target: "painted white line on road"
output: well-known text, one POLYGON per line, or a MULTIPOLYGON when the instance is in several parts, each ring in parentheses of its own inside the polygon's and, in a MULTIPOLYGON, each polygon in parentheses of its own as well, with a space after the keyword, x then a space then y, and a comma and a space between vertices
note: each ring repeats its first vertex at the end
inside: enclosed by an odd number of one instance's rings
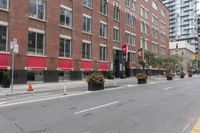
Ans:
POLYGON ((167 87, 169 88, 164 88, 163 91, 167 91, 171 89, 173 89, 173 87, 167 87))
POLYGON ((31 100, 25 101, 21 101, 19 102, 13 101, 13 103, 7 103, 9 102, 5 103, 0 104, 0 109, 2 107, 6 107, 11 106, 24 104, 37 102, 50 100, 62 98, 76 96, 82 95, 90 93, 91 92, 84 92, 82 93, 78 93, 66 95, 54 96, 46 98, 42 98, 31 100))
POLYGON ((186 129, 189 129, 187 128, 191 125, 190 124, 189 122, 184 128, 182 131, 184 133, 185 133, 186 129))
POLYGON ((132 87, 134 85, 127 85, 128 87, 132 87))
POLYGON ((0 102, 0 105, 7 103, 8 102, 0 102))
POLYGON ((90 111, 97 109, 98 109, 109 106, 119 103, 119 101, 114 101, 116 102, 113 102, 99 106, 98 106, 91 108, 80 111, 73 113, 76 115, 90 111))

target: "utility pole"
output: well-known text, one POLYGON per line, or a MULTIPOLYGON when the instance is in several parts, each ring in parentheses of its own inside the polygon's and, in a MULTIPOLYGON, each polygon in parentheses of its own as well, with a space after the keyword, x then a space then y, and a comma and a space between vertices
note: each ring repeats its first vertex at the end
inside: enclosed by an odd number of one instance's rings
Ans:
POLYGON ((15 53, 18 53, 18 48, 17 39, 15 38, 12 39, 14 40, 10 42, 10 48, 12 51, 12 60, 11 67, 12 65, 11 70, 11 92, 15 91, 14 90, 13 83, 14 85, 14 60, 15 62, 14 57, 15 53))

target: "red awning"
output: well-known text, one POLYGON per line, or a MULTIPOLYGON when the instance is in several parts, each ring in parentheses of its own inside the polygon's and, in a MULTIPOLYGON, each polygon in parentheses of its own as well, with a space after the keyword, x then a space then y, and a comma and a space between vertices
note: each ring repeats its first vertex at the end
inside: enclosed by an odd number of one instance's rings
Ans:
POLYGON ((27 59, 27 69, 30 70, 46 70, 45 63, 45 58, 47 57, 42 57, 32 56, 28 56, 27 59))
POLYGON ((0 54, 0 69, 4 69, 4 70, 9 68, 9 64, 8 63, 9 59, 9 55, 7 54, 0 54))
POLYGON ((70 59, 59 59, 59 63, 58 70, 62 70, 64 71, 67 70, 65 71, 69 70, 73 70, 72 60, 70 59))
POLYGON ((108 62, 99 62, 99 71, 108 71, 108 62))
POLYGON ((82 61, 82 65, 81 70, 84 71, 92 71, 92 61, 82 61))

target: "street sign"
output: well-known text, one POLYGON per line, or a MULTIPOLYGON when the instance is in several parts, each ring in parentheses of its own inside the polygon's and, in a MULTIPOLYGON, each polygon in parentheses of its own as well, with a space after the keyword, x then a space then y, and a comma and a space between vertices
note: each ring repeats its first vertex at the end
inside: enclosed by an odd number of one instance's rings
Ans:
POLYGON ((13 49, 14 45, 13 41, 10 41, 10 49, 13 49))
POLYGON ((19 51, 18 44, 15 44, 14 47, 14 53, 18 53, 19 51))
POLYGON ((141 48, 139 49, 138 50, 138 60, 141 61, 143 60, 143 49, 141 48))
POLYGON ((127 45, 125 43, 122 47, 122 51, 123 55, 126 55, 127 53, 127 45))

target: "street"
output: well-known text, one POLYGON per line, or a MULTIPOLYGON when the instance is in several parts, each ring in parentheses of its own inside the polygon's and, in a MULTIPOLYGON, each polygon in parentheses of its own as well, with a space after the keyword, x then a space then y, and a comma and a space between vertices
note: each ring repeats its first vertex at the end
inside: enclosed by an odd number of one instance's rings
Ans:
POLYGON ((36 98, 25 97, 24 99, 12 99, 5 102, 0 102, 0 133, 190 133, 195 123, 200 117, 200 76, 194 76, 193 78, 189 78, 174 80, 172 81, 160 80, 143 85, 131 84, 123 85, 119 87, 96 92, 82 92, 75 94, 66 95, 58 94, 52 95, 54 94, 36 98))

